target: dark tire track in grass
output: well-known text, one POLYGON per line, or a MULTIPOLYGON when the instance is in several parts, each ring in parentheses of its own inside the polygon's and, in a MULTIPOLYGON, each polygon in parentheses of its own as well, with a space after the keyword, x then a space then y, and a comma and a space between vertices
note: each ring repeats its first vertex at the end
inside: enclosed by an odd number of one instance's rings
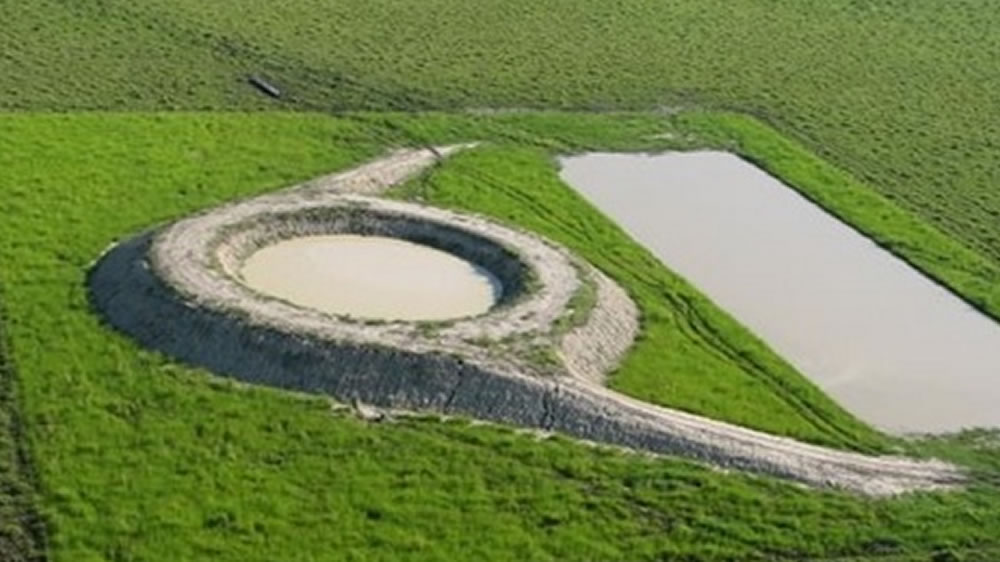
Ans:
POLYGON ((37 508, 36 492, 37 476, 32 465, 20 411, 17 392, 18 376, 11 358, 5 326, 6 316, 0 301, 0 560, 7 562, 42 562, 46 560, 47 535, 44 522, 37 508))

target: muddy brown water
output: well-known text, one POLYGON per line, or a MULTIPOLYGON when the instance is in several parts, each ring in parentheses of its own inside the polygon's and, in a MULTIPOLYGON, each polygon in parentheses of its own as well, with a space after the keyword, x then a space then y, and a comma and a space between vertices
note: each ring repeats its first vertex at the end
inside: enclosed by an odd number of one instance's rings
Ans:
POLYGON ((498 279, 486 270, 444 251, 395 238, 348 235, 328 235, 290 239, 261 249, 250 256, 243 265, 240 274, 247 285, 256 290, 296 304, 330 313, 370 319, 397 320, 440 320, 478 315, 489 310, 499 298, 502 288, 498 279))
POLYGON ((563 158, 561 177, 659 257, 667 267, 686 278, 858 417, 883 429, 896 432, 941 432, 976 426, 1000 426, 1000 325, 757 167, 727 152, 704 151, 650 156, 599 153, 563 158))

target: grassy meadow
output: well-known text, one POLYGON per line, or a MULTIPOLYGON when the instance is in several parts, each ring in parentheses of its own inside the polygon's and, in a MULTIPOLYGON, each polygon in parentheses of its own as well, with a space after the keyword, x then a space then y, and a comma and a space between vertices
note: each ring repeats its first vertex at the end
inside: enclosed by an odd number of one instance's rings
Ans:
POLYGON ((312 114, 98 114, 0 115, 0 264, 0 283, 28 438, 38 475, 40 504, 52 560, 305 560, 394 558, 416 560, 467 558, 552 560, 575 559, 621 560, 847 559, 879 554, 902 560, 954 555, 986 560, 1000 549, 994 532, 1000 523, 999 454, 986 438, 902 443, 881 436, 844 412, 741 327, 669 271, 559 181, 551 155, 584 148, 653 149, 649 134, 684 126, 663 115, 450 117, 364 114, 346 120, 312 114), (968 491, 872 501, 841 493, 812 491, 771 479, 721 473, 680 460, 653 459, 585 446, 560 437, 544 441, 500 427, 419 418, 372 426, 332 408, 326 400, 231 383, 141 349, 102 324, 89 307, 85 285, 87 268, 107 245, 134 232, 232 198, 252 195, 367 159, 404 137, 445 141, 463 138, 496 138, 411 183, 397 194, 486 214, 539 231, 572 247, 612 274, 636 297, 643 310, 644 338, 614 378, 616 388, 648 399, 832 445, 873 451, 896 447, 958 459, 980 472, 968 491), (695 391, 700 381, 713 391, 695 391))
POLYGON ((1000 3, 987 0, 677 0, 338 1, 60 0, 0 1, 0 493, 0 561, 367 560, 1000 560, 1000 437, 989 430, 903 441, 884 435, 851 416, 736 321, 663 265, 559 180, 554 155, 592 150, 648 151, 708 147, 732 150, 765 169, 996 319, 1000 317, 1000 35, 1000 3), (611 380, 613 388, 646 400, 837 448, 944 457, 970 467, 974 481, 962 492, 873 500, 711 469, 677 459, 653 459, 461 420, 406 418, 391 424, 367 424, 317 398, 240 385, 145 350, 100 323, 87 298, 86 271, 107 246, 132 234, 234 198, 247 197, 361 162, 396 146, 485 141, 396 191, 395 196, 487 215, 560 241, 625 285, 642 310, 642 336, 611 380), (245 83, 249 74, 264 76, 283 91, 281 100, 264 97, 245 83))

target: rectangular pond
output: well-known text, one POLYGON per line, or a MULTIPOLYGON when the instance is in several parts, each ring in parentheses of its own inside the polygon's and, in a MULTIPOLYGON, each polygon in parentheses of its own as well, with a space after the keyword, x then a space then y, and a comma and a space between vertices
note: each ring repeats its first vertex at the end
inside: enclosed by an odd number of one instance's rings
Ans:
POLYGON ((976 426, 1000 426, 1000 325, 754 165, 726 152, 705 151, 648 155, 597 153, 561 159, 561 177, 662 260, 668 268, 686 278, 858 417, 885 430, 896 432, 941 432, 976 426))

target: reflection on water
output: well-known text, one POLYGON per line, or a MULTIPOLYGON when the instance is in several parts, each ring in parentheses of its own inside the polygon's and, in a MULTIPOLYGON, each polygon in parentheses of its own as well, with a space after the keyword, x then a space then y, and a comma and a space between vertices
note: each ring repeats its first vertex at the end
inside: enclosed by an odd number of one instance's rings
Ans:
POLYGON ((946 431, 972 426, 1000 426, 1000 326, 755 166, 727 153, 706 151, 657 155, 593 154, 562 159, 562 177, 674 270, 694 284, 860 418, 890 431, 946 431))

